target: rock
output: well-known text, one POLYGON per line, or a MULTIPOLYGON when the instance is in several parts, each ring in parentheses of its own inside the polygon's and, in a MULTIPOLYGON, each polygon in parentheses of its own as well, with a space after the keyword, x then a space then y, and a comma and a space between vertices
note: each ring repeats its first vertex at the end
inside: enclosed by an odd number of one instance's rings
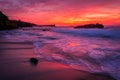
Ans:
POLYGON ((38 65, 38 59, 34 58, 30 58, 30 61, 31 63, 36 65, 37 63, 38 65))
POLYGON ((35 24, 31 23, 18 20, 11 20, 4 14, 0 11, 0 30, 10 30, 19 28, 23 27, 27 27, 38 26, 35 24))
POLYGON ((9 20, 7 16, 5 15, 0 11, 0 21, 2 21, 9 20))
POLYGON ((82 25, 74 27, 75 28, 104 28, 104 25, 102 24, 97 23, 95 24, 90 24, 82 25))
POLYGON ((50 29, 46 28, 47 29, 42 29, 42 31, 50 31, 50 29))

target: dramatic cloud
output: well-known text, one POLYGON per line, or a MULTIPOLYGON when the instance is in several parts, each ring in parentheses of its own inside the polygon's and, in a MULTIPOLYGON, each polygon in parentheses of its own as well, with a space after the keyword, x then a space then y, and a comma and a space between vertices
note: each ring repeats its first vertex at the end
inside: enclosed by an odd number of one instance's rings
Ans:
POLYGON ((4 12, 5 14, 9 15, 10 19, 20 19, 24 21, 27 21, 39 24, 55 24, 53 23, 60 25, 75 25, 89 23, 93 23, 98 22, 106 24, 119 24, 120 22, 120 5, 119 7, 120 0, 0 0, 0 10, 4 12))

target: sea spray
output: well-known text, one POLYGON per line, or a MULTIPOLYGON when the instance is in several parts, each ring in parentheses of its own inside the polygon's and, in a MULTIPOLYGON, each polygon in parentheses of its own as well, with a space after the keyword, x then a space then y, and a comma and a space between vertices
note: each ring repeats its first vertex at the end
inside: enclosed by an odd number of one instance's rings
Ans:
POLYGON ((43 56, 40 55, 40 51, 39 50, 42 45, 40 41, 37 41, 33 43, 34 48, 34 52, 36 55, 36 57, 41 58, 43 56))

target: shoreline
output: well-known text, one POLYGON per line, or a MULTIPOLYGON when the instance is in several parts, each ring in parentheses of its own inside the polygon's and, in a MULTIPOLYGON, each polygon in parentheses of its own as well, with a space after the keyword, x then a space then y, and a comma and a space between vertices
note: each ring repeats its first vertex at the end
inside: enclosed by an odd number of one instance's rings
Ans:
POLYGON ((36 57, 36 53, 35 55, 33 48, 27 49, 26 48, 30 47, 28 46, 33 46, 32 44, 16 43, 16 41, 14 45, 14 42, 3 42, 3 44, 1 40, 0 45, 0 53, 1 51, 0 62, 0 79, 5 80, 37 80, 115 80, 115 79, 109 76, 105 76, 104 74, 92 73, 87 72, 83 71, 81 66, 81 70, 77 70, 67 65, 61 63, 53 62, 42 60, 40 61, 39 59, 39 63, 36 65, 32 65, 29 61, 30 58, 32 57, 36 57), (20 48, 16 49, 16 46, 20 48), (10 49, 7 49, 9 47, 10 49), (24 49, 21 48, 24 47, 24 49), (6 49, 2 49, 5 48, 7 48, 6 49), (12 49, 10 48, 14 48, 12 49))

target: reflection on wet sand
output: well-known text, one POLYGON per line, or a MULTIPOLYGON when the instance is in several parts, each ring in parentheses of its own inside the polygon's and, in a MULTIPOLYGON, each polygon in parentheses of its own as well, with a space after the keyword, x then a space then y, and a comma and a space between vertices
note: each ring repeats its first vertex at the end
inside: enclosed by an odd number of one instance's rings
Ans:
POLYGON ((50 79, 55 80, 81 80, 79 79, 86 80, 115 80, 109 76, 107 75, 110 75, 116 78, 119 78, 119 62, 120 45, 118 45, 119 41, 105 38, 95 37, 90 37, 76 36, 68 34, 51 31, 45 31, 33 30, 29 29, 31 30, 18 30, 6 32, 2 35, 2 38, 0 35, 0 50, 1 54, 0 59, 0 79, 6 80, 10 79, 15 80, 33 80, 33 79, 37 80, 41 79, 42 80, 46 80, 50 79), (38 60, 38 64, 36 65, 32 65, 29 61, 31 57, 39 59, 38 60), (12 72, 13 74, 10 73, 12 72), (96 74, 91 74, 94 73, 96 74))

